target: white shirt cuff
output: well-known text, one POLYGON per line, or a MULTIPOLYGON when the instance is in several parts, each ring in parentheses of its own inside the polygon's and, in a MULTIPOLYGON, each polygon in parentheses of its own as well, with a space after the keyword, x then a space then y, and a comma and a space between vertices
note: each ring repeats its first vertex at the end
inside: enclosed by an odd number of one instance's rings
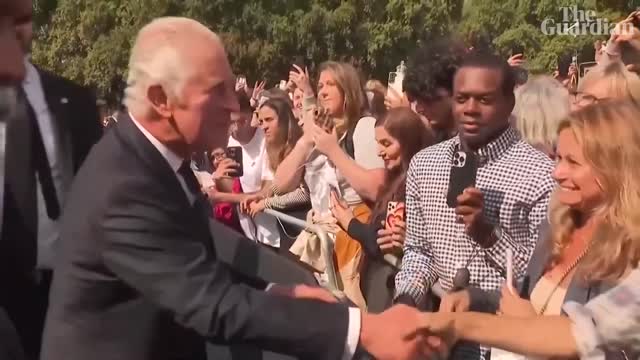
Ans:
POLYGON ((359 342, 361 326, 361 311, 357 308, 349 308, 349 321, 347 338, 345 344, 345 351, 342 358, 344 360, 352 360, 357 348, 359 342))

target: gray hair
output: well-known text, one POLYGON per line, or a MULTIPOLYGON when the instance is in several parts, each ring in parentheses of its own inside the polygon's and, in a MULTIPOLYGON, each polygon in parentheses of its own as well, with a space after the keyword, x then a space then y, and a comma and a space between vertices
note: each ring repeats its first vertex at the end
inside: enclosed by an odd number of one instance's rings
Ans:
POLYGON ((176 17, 162 17, 154 20, 142 28, 139 32, 131 52, 129 63, 129 70, 123 103, 132 113, 146 115, 151 109, 147 96, 147 92, 150 86, 161 85, 168 97, 176 100, 180 99, 185 84, 192 70, 188 58, 182 53, 185 46, 185 41, 195 36, 207 38, 219 42, 219 38, 204 25, 192 19, 176 17))

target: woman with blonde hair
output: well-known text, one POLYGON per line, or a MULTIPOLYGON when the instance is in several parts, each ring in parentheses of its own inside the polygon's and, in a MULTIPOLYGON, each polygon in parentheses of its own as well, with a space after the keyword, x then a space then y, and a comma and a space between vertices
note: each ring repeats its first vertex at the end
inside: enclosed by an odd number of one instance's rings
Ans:
POLYGON ((528 80, 528 82, 520 87, 515 91, 516 97, 516 104, 513 112, 516 127, 524 140, 554 159, 554 151, 557 138, 557 129, 560 122, 569 112, 569 92, 556 80, 548 76, 538 76, 528 80))
MULTIPOLYGON (((323 227, 335 238, 336 264, 348 297, 359 306, 364 307, 364 300, 359 287, 359 276, 362 253, 361 245, 338 226, 331 212, 330 195, 332 191, 352 209, 356 218, 366 222, 371 211, 366 204, 375 203, 385 179, 384 162, 377 155, 377 145, 375 137, 375 118, 369 116, 367 98, 358 72, 351 64, 331 62, 322 63, 317 86, 317 100, 311 96, 305 97, 303 109, 303 135, 294 148, 278 167, 274 179, 274 184, 280 192, 292 191, 304 181, 308 187, 312 206, 308 221, 323 227), (322 111, 314 113, 313 109, 322 111)), ((304 231, 290 250, 319 271, 324 271, 326 265, 317 259, 317 255, 309 255, 306 251, 313 246, 315 239, 304 231)), ((305 89, 306 75, 301 72, 292 79, 297 86, 305 89)))
POLYGON ((499 307, 499 312, 508 316, 529 317, 544 315, 564 315, 563 304, 568 301, 584 304, 597 295, 612 288, 637 267, 640 259, 640 169, 637 165, 640 160, 640 111, 635 104, 628 102, 609 102, 588 107, 572 114, 558 126, 557 162, 553 175, 559 186, 552 196, 548 226, 543 226, 538 244, 532 255, 525 278, 518 285, 522 299, 510 285, 503 288, 501 294, 470 289, 444 297, 441 311, 456 311, 472 309, 491 311, 499 307))
POLYGON ((640 106, 640 79, 637 73, 628 70, 622 62, 618 61, 613 61, 595 66, 581 79, 576 92, 571 93, 571 110, 574 111, 586 106, 612 100, 628 100, 640 106))
POLYGON ((387 88, 378 80, 368 80, 365 86, 366 94, 369 105, 370 110, 372 115, 377 119, 381 119, 386 114, 387 110, 385 103, 385 97, 387 92, 387 88))

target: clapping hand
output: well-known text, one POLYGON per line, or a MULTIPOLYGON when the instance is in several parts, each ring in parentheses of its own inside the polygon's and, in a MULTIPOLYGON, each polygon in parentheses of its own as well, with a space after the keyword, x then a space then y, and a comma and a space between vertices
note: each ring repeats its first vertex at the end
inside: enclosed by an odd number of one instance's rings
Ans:
POLYGON ((335 126, 331 131, 327 131, 326 129, 315 124, 312 124, 311 128, 313 141, 315 144, 317 150, 331 159, 336 152, 337 151, 341 151, 338 141, 337 130, 336 132, 335 126))

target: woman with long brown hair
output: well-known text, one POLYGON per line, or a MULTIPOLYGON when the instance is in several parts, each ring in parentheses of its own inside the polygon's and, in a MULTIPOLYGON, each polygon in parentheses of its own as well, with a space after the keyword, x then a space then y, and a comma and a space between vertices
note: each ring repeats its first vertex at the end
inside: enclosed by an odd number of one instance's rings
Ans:
MULTIPOLYGON (((263 173, 274 173, 282 161, 291 151, 303 133, 297 122, 288 99, 278 97, 269 99, 261 105, 257 112, 259 126, 264 132, 266 148, 266 155, 263 173)), ((265 209, 285 210, 307 206, 310 200, 307 188, 302 183, 297 189, 286 193, 279 192, 277 188, 272 186, 267 197, 251 202, 248 206, 250 215, 254 216, 265 209)), ((286 252, 291 244, 282 244, 283 240, 282 236, 280 248, 286 252)))
POLYGON ((370 219, 367 223, 362 222, 355 217, 353 212, 344 202, 332 195, 332 213, 342 228, 362 245, 369 258, 365 272, 370 276, 365 276, 363 289, 365 293, 376 292, 368 300, 369 311, 382 311, 386 306, 390 305, 392 292, 381 297, 380 292, 372 289, 383 290, 383 284, 390 283, 381 278, 392 276, 393 272, 380 270, 379 266, 384 254, 393 254, 397 256, 401 256, 405 233, 404 219, 396 219, 392 221, 386 221, 388 205, 392 202, 397 207, 404 207, 406 174, 412 157, 421 150, 435 143, 435 137, 417 114, 408 108, 396 108, 388 111, 386 115, 376 121, 375 133, 378 146, 378 155, 383 159, 385 166, 385 184, 378 200, 374 206, 370 219))
MULTIPOLYGON (((330 210, 330 194, 333 190, 353 209, 355 216, 366 221, 371 213, 368 204, 375 203, 384 182, 384 164, 376 154, 375 129, 375 118, 369 116, 367 99, 360 76, 355 68, 348 63, 327 62, 321 65, 317 88, 317 100, 311 96, 303 102, 303 135, 294 148, 279 166, 274 177, 274 184, 280 191, 292 191, 304 182, 309 189, 312 211, 307 216, 307 221, 323 228, 335 242, 336 264, 346 295, 361 308, 366 308, 359 284, 360 266, 363 253, 360 244, 337 226, 330 210), (314 113, 313 108, 321 111, 314 113), (318 119, 321 113, 322 121, 318 119)), ((327 266, 313 249, 317 240, 313 234, 303 231, 290 250, 321 273, 327 266)))

